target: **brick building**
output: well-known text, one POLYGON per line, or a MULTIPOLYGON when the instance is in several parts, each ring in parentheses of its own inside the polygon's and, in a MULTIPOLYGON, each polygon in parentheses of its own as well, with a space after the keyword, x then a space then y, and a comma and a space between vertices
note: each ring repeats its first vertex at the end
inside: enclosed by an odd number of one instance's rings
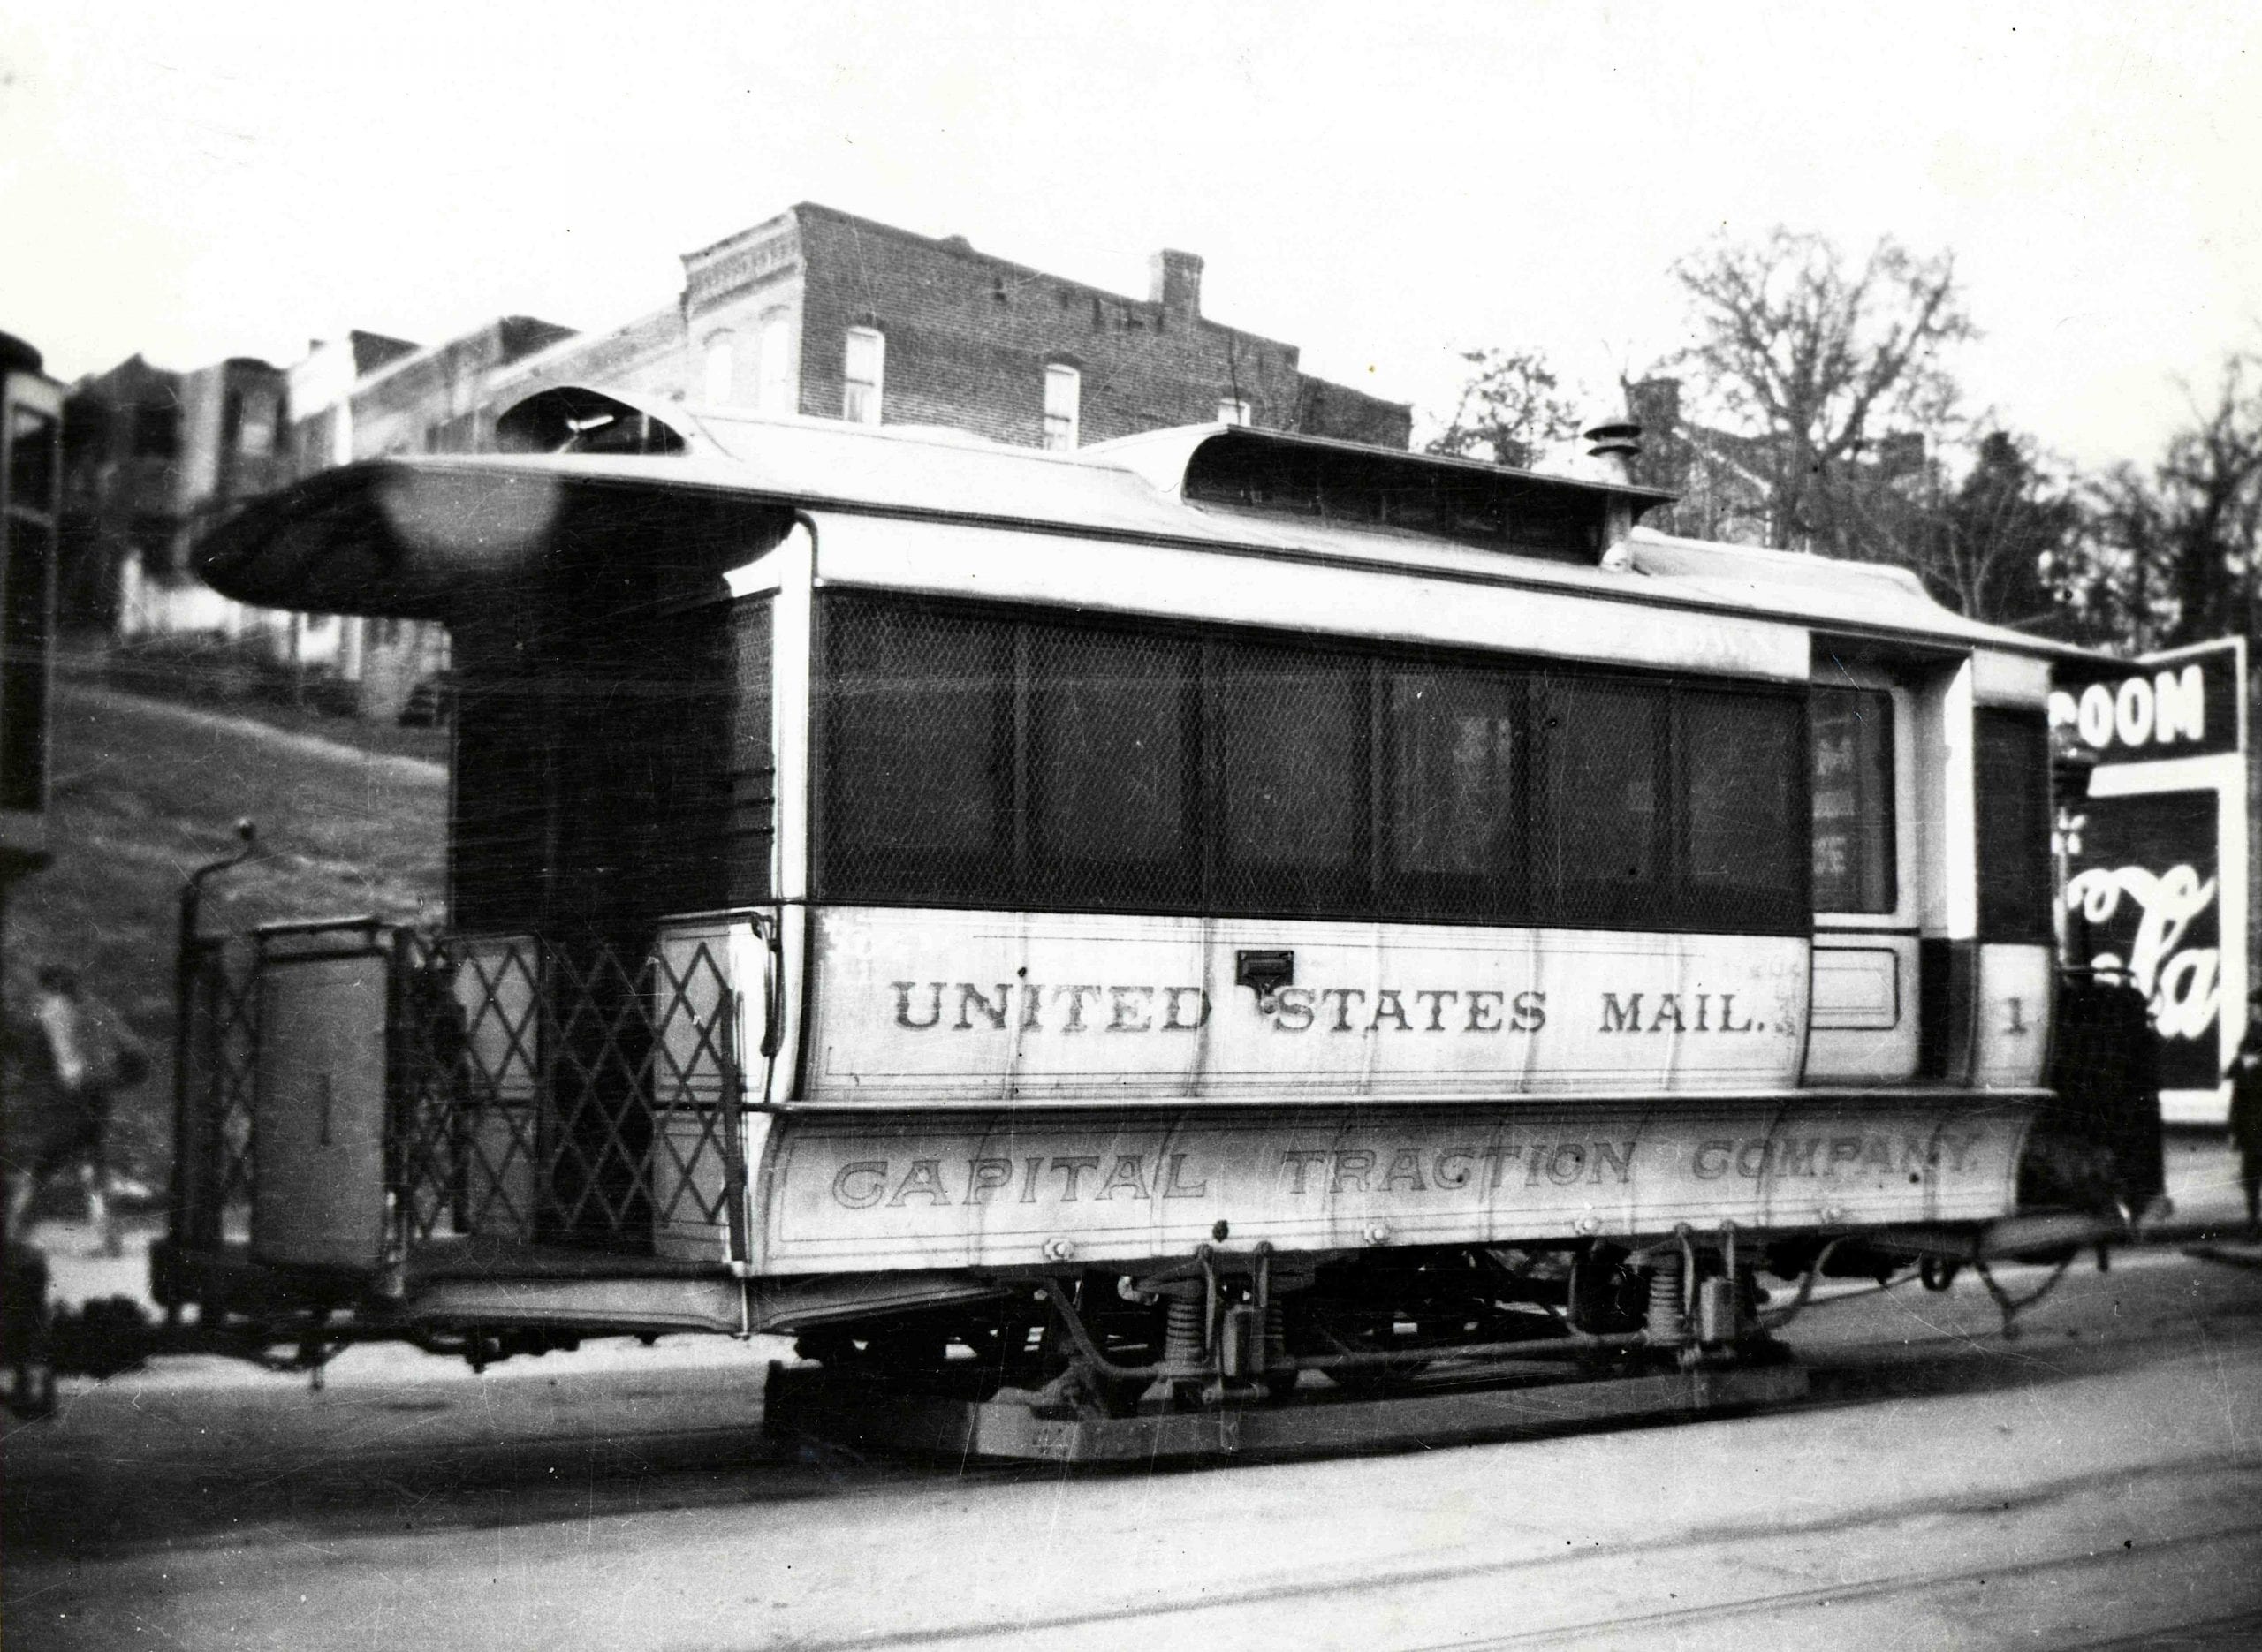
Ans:
POLYGON ((579 383, 651 397, 812 417, 953 427, 1017 445, 1074 447, 1155 428, 1226 419, 1401 448, 1410 440, 1410 409, 1302 373, 1297 347, 1209 320, 1201 314, 1202 259, 1180 251, 1157 254, 1149 297, 1128 298, 976 251, 961 237, 937 239, 804 202, 760 224, 684 257, 685 284, 677 305, 609 332, 579 337, 523 360, 516 376, 498 382, 494 413, 544 383, 579 383))
POLYGON ((1227 420, 1401 448, 1410 442, 1410 408, 1302 373, 1297 347, 1202 315, 1202 259, 1180 251, 1157 254, 1149 296, 1129 298, 977 252, 961 238, 932 239, 807 202, 684 258, 684 287, 673 303, 610 330, 585 334, 528 316, 506 316, 429 347, 361 330, 317 344, 288 373, 246 360, 208 370, 230 412, 206 418, 206 377, 152 369, 137 359, 81 388, 114 406, 93 442, 127 464, 104 486, 103 533, 152 553, 110 559, 132 600, 121 632, 194 630, 265 636, 277 657, 340 680, 364 715, 393 717, 446 665, 442 628, 393 621, 257 614, 178 578, 186 542, 210 512, 296 474, 389 454, 490 450, 497 416, 539 389, 570 383, 653 398, 877 423, 946 426, 1017 445, 1074 447, 1168 426, 1227 420))
MULTIPOLYGON (((1410 442, 1410 409, 1302 373, 1297 347, 1211 321, 1200 314, 1201 259, 1180 251, 1157 254, 1150 297, 1131 299, 975 251, 962 238, 934 239, 808 202, 684 258, 685 284, 675 302, 611 330, 583 334, 527 317, 507 317, 446 344, 363 360, 371 334, 319 347, 291 374, 294 448, 301 471, 391 453, 487 451, 497 415, 541 388, 571 383, 655 399, 745 407, 790 416, 950 427, 1020 445, 1078 446, 1150 429, 1224 419, 1403 448, 1410 442)), ((346 620, 332 663, 367 716, 394 716, 445 663, 447 641, 440 627, 393 621, 346 620)))

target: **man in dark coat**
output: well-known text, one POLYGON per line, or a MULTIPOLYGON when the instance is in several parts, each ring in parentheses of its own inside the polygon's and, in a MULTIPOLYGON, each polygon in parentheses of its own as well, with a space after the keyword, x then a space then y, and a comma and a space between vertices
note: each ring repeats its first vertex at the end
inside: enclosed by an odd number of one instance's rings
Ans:
POLYGON ((2230 1134, 2241 1157, 2241 1175, 2246 1207, 2248 1235, 2262 1238, 2262 988, 2251 993, 2248 1024, 2229 1070, 2232 1090, 2229 1115, 2230 1134))

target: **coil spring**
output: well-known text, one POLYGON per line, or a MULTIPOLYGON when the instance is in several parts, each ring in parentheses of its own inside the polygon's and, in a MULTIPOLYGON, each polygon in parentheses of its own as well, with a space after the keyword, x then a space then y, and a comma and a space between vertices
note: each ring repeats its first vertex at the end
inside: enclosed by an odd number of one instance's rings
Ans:
POLYGON ((1205 1345, 1205 1304, 1196 1296, 1173 1296, 1168 1299, 1165 1328, 1165 1359, 1172 1362, 1193 1363, 1200 1360, 1205 1345))
POLYGON ((1268 1301, 1265 1307, 1261 1358, 1263 1368, 1269 1370, 1284 1362, 1286 1358, 1285 1306, 1276 1298, 1268 1301))
POLYGON ((1682 1346, 1689 1341, 1689 1332, 1684 1307, 1682 1282, 1683 1259, 1676 1250, 1658 1256, 1651 1273, 1647 1322, 1648 1336, 1653 1343, 1666 1346, 1682 1346))

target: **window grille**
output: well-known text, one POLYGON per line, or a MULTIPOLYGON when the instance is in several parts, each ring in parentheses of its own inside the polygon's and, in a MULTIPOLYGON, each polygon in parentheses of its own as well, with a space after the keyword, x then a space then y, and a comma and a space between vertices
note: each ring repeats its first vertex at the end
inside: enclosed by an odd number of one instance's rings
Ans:
POLYGON ((530 622, 522 612, 467 618, 455 630, 465 663, 457 710, 450 885, 453 921, 467 928, 554 933, 558 926, 600 935, 660 913, 708 910, 729 905, 732 885, 753 875, 739 863, 755 792, 767 784, 762 756, 740 757, 732 605, 714 602, 698 607, 530 622))
POLYGON ((1418 456, 1376 451, 1349 452, 1246 438, 1228 430, 1202 443, 1188 460, 1184 486, 1189 501, 1353 526, 1400 527, 1513 554, 1590 565, 1600 553, 1605 502, 1585 484, 1501 471, 1476 464, 1446 465, 1418 456))
POLYGON ((615 1254, 650 1254, 668 1231, 710 1233, 717 1262, 727 1234, 732 1255, 743 1256, 743 1160, 737 1110, 746 1102, 745 1053, 734 1047, 735 1004, 763 985, 734 979, 729 947, 704 939, 634 951, 550 944, 525 936, 436 936, 353 923, 200 938, 187 957, 189 1013, 172 1236, 187 1251, 216 1251, 246 1239, 261 1167, 253 1114, 262 1037, 260 978, 294 952, 344 936, 391 954, 383 1034, 389 1057, 384 1130, 387 1187, 412 1269, 429 1248, 457 1242, 560 1243, 615 1254))
POLYGON ((1978 936, 1981 940, 2046 942, 2053 937, 2048 731, 2043 714, 1984 707, 1975 713, 1978 910, 1978 936))
POLYGON ((828 593, 820 604, 818 898, 829 902, 1800 933, 1810 928, 1804 706, 1796 692, 1613 675, 1519 661, 1136 622, 1085 620, 916 599, 828 593))

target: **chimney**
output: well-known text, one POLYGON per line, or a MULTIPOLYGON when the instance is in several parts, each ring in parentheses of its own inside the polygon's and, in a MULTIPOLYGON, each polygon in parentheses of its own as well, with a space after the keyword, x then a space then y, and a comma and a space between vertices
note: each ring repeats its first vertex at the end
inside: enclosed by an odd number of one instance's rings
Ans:
POLYGON ((1647 429, 1657 432, 1663 437, 1671 439, 1681 422, 1681 380, 1674 376, 1652 375, 1624 386, 1628 416, 1647 429))
POLYGON ((1196 254, 1165 248, 1150 260, 1150 300, 1160 306, 1171 318, 1192 322, 1200 316, 1200 290, 1203 260, 1196 254))
POLYGON ((1875 466, 1880 475, 1890 478, 1922 472, 1925 462, 1925 441, 1922 432, 1892 432, 1879 440, 1875 446, 1875 466))

